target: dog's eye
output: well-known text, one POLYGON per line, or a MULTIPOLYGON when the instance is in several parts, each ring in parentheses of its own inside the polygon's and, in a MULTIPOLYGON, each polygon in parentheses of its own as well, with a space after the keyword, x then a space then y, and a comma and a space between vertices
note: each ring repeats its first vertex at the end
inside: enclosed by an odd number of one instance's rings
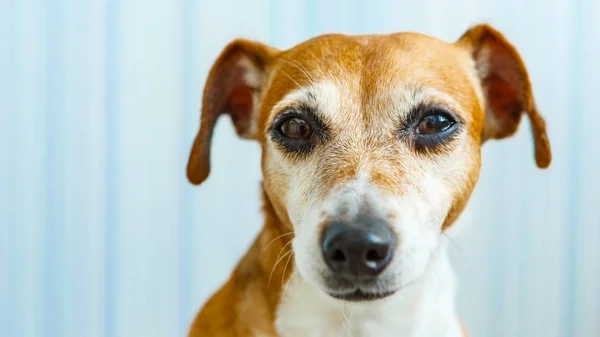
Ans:
POLYGON ((286 137, 291 139, 304 140, 311 138, 313 132, 311 127, 306 121, 301 118, 297 117, 291 117, 283 122, 280 127, 280 132, 286 137))
POLYGON ((405 135, 410 140, 416 150, 431 150, 440 149, 439 146, 448 143, 458 135, 462 125, 460 118, 456 116, 450 111, 444 108, 423 106, 415 109, 409 117, 406 127, 401 135, 405 135))
POLYGON ((320 143, 326 141, 327 137, 327 127, 313 112, 309 107, 302 106, 296 108, 290 109, 283 112, 276 118, 271 127, 269 132, 273 141, 280 146, 280 149, 290 153, 299 154, 308 154, 320 143))
POLYGON ((452 127, 455 123, 449 116, 439 113, 435 113, 424 117, 417 126, 416 131, 419 134, 426 135, 437 134, 446 131, 452 127))

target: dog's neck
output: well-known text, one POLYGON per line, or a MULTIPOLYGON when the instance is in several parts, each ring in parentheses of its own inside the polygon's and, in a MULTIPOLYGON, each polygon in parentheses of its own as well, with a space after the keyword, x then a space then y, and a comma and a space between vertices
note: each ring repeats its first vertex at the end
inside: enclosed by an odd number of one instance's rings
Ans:
POLYGON ((372 302, 345 302, 333 299, 304 280, 298 273, 294 273, 285 288, 276 316, 276 327, 281 337, 327 337, 331 336, 358 337, 412 337, 455 337, 462 336, 461 328, 456 316, 454 305, 456 281, 447 256, 445 247, 441 247, 431 258, 426 273, 416 282, 402 289, 390 297, 372 302))

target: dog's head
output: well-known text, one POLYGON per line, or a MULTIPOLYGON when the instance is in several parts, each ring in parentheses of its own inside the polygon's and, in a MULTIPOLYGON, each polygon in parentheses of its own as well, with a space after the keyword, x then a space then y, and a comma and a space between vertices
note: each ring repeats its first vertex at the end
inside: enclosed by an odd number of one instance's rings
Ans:
POLYGON ((258 140, 262 148, 263 187, 279 218, 296 232, 293 244, 296 266, 303 277, 333 297, 353 300, 383 297, 410 283, 423 273, 430 256, 437 248, 440 234, 454 222, 464 208, 479 177, 481 145, 487 140, 508 137, 516 131, 523 113, 527 114, 532 126, 536 163, 543 169, 551 163, 551 153, 543 119, 537 112, 527 71, 518 53, 502 34, 486 24, 470 28, 457 42, 449 43, 414 33, 365 36, 326 35, 314 38, 283 52, 256 42, 237 40, 228 45, 212 67, 204 90, 201 125, 190 156, 187 172, 190 181, 198 185, 209 175, 211 138, 215 122, 221 113, 229 114, 240 137, 258 140))

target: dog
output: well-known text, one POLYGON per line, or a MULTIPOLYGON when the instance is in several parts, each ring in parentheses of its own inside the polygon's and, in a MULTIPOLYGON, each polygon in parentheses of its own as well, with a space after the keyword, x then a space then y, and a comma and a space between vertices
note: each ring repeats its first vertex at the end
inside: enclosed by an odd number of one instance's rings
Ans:
POLYGON ((441 237, 453 224, 464 209, 479 178, 482 144, 491 139, 502 139, 514 134, 524 113, 530 120, 537 167, 544 169, 551 164, 551 150, 543 117, 538 113, 525 64, 514 46, 497 30, 486 23, 471 26, 452 44, 423 34, 408 32, 384 35, 353 36, 337 34, 321 35, 283 51, 252 40, 236 39, 225 47, 209 72, 203 94, 200 127, 192 147, 187 167, 187 179, 193 184, 200 184, 209 176, 211 137, 219 115, 229 115, 239 137, 258 141, 261 147, 262 189, 265 221, 262 229, 225 284, 204 305, 189 328, 189 337, 327 337, 342 336, 381 337, 448 337, 468 335, 454 308, 456 280, 441 237))

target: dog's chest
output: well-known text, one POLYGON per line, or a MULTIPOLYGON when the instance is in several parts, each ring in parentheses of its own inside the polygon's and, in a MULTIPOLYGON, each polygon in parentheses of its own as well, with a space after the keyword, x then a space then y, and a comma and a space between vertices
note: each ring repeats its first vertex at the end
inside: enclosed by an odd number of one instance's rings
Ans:
POLYGON ((452 319, 447 319, 436 324, 428 324, 416 321, 418 317, 411 314, 402 317, 402 313, 389 313, 384 316, 380 315, 376 316, 363 311, 357 312, 350 309, 334 310, 326 312, 319 310, 311 312, 293 310, 281 312, 276 326, 280 337, 410 337, 463 337, 456 321, 452 319))
POLYGON ((278 310, 276 320, 276 329, 280 337, 435 337, 462 337, 461 330, 453 310, 444 304, 446 299, 435 296, 437 298, 422 298, 416 303, 410 299, 401 299, 364 304, 358 303, 343 303, 328 298, 310 285, 305 283, 299 279, 292 279, 287 286, 278 310), (442 305, 428 305, 431 303, 442 303, 442 305))
POLYGON ((402 330, 402 324, 379 318, 366 317, 363 315, 358 315, 349 310, 344 310, 325 312, 318 310, 315 312, 298 312, 294 313, 293 310, 282 314, 278 320, 278 330, 281 337, 329 337, 333 336, 346 337, 399 337, 397 331, 402 330))

